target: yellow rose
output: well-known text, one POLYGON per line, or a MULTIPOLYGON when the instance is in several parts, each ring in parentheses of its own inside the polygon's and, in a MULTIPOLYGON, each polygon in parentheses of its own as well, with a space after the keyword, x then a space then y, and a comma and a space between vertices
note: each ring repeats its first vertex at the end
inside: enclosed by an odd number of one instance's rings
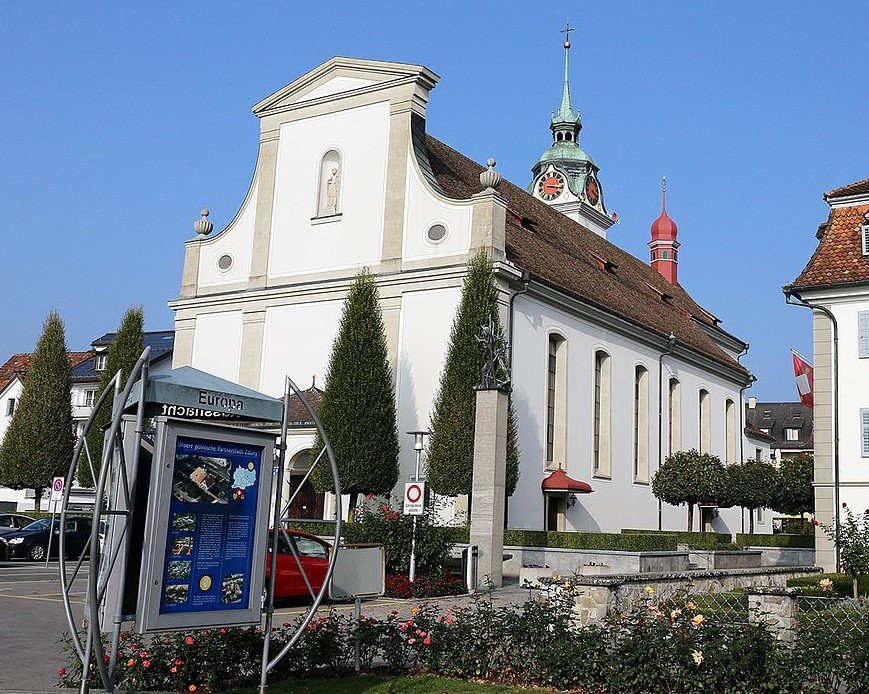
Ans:
POLYGON ((691 620, 693 625, 696 627, 700 627, 705 620, 704 616, 702 614, 698 614, 691 620))
POLYGON ((692 654, 693 659, 696 665, 700 665, 701 664, 703 660, 703 656, 702 651, 694 650, 692 654))

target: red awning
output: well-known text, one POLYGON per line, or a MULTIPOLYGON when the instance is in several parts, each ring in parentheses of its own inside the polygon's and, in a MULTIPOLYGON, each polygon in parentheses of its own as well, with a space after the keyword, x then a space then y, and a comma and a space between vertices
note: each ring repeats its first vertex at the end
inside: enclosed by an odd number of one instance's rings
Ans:
POLYGON ((571 478, 562 470, 556 470, 543 480, 541 486, 544 494, 571 493, 590 493, 594 491, 588 483, 571 478))

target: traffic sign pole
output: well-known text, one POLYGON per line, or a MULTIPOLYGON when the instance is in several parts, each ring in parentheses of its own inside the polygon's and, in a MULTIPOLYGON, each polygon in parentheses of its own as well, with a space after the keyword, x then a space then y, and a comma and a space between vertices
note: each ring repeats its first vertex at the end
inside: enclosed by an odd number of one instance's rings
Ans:
MULTIPOLYGON (((63 496, 64 483, 65 481, 63 477, 53 477, 50 499, 50 503, 52 507, 50 530, 47 544, 45 565, 48 566, 53 537, 57 504, 57 500, 62 500, 63 496)), ((39 511, 38 507, 36 510, 39 511)))

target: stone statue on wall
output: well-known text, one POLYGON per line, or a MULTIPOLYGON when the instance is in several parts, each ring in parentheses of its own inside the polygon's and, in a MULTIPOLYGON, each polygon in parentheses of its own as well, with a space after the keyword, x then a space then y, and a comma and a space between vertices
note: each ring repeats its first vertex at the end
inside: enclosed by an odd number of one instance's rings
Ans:
POLYGON ((508 374, 509 372, 505 362, 505 346, 492 319, 482 327, 481 335, 476 338, 477 342, 483 345, 486 351, 486 361, 483 367, 481 382, 478 389, 509 389, 510 382, 508 374))
POLYGON ((334 214, 338 213, 340 189, 340 172, 338 166, 334 166, 331 170, 331 174, 326 182, 327 208, 334 214))

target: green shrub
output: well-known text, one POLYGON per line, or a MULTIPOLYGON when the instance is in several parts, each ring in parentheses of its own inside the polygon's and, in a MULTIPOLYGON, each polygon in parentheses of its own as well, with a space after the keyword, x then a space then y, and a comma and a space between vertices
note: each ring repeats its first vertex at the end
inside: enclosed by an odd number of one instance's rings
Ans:
POLYGON ((641 529, 622 529, 622 534, 637 535, 637 534, 648 535, 657 535, 672 536, 676 538, 677 544, 683 544, 692 549, 714 550, 727 549, 733 549, 732 538, 729 533, 696 532, 678 531, 664 531, 641 529))
MULTIPOLYGON (((824 592, 820 587, 820 580, 825 579, 832 580, 831 592, 839 597, 847 598, 853 596, 853 579, 850 575, 842 573, 823 573, 787 579, 787 586, 803 588, 803 594, 814 595, 830 594, 824 592)), ((869 575, 863 575, 858 582, 858 590, 860 595, 869 596, 869 575)))
POLYGON ((504 535, 504 545, 514 546, 623 551, 675 551, 677 543, 674 535, 664 534, 627 534, 588 532, 562 532, 507 529, 504 535))
POLYGON ((813 535, 759 534, 748 534, 738 533, 736 536, 736 544, 741 547, 755 546, 760 547, 803 548, 815 548, 815 539, 813 535))

